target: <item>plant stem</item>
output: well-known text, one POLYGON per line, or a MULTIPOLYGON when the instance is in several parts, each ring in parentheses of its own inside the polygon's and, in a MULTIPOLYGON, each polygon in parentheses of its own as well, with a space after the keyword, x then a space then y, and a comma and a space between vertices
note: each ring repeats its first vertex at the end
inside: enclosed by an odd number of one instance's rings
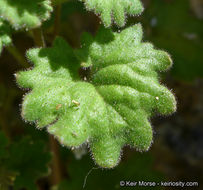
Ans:
POLYGON ((61 162, 60 164, 59 148, 58 142, 54 139, 54 137, 50 135, 49 137, 50 141, 50 148, 53 153, 52 168, 51 180, 51 184, 54 185, 58 184, 62 179, 63 176, 62 171, 61 162))
MULTIPOLYGON (((51 185, 55 185, 59 183, 62 179, 63 175, 62 169, 60 161, 61 160, 60 158, 58 142, 56 141, 52 135, 49 135, 49 139, 50 149, 53 154, 53 158, 51 166, 52 168, 52 172, 50 177, 51 183, 51 185)), ((40 47, 46 47, 46 46, 42 30, 39 28, 32 30, 32 34, 35 44, 40 47)))
POLYGON ((36 46, 41 47, 46 47, 46 46, 42 30, 40 29, 42 28, 35 28, 37 29, 33 29, 32 32, 33 39, 36 46))
POLYGON ((6 48, 8 51, 17 61, 22 67, 28 67, 29 65, 26 60, 21 54, 15 46, 7 46, 6 48))

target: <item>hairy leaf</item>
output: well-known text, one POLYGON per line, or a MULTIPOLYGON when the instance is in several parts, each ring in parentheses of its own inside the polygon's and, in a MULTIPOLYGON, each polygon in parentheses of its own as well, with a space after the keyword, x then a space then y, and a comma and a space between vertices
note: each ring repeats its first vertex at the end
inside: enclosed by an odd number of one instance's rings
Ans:
POLYGON ((114 19, 116 24, 121 27, 125 25, 125 14, 135 15, 139 14, 143 11, 143 7, 141 1, 139 0, 79 0, 84 2, 88 10, 94 10, 96 14, 100 14, 101 16, 102 21, 104 22, 105 26, 109 27, 111 25, 112 21, 112 15, 114 19))
POLYGON ((80 146, 83 143, 88 143, 97 164, 103 167, 113 167, 118 163, 122 147, 127 144, 137 148, 138 150, 143 151, 148 150, 152 141, 152 129, 148 120, 153 114, 155 110, 162 114, 169 114, 175 111, 176 105, 173 94, 165 87, 159 84, 157 72, 166 70, 172 65, 171 60, 168 54, 162 51, 155 50, 151 44, 141 42, 142 36, 142 30, 140 25, 136 25, 118 33, 114 33, 107 29, 102 28, 94 39, 89 35, 85 34, 83 40, 83 48, 74 52, 63 39, 57 38, 51 48, 42 48, 32 49, 27 52, 27 57, 34 65, 33 70, 19 72, 17 75, 17 81, 19 85, 25 88, 32 88, 31 92, 25 96, 22 108, 22 115, 25 120, 30 121, 35 121, 39 128, 47 126, 47 130, 52 134, 56 136, 61 143, 67 146, 74 147, 80 146), (86 76, 81 81, 78 72, 80 65, 84 67, 91 68, 91 73, 90 77, 86 76))
POLYGON ((0 53, 2 52, 3 46, 9 45, 11 43, 10 32, 10 26, 7 24, 9 23, 7 23, 0 18, 0 53))
POLYGON ((2 0, 0 2, 0 16, 5 20, 9 21, 12 26, 16 29, 22 28, 26 28, 28 29, 37 27, 41 25, 41 22, 48 19, 52 10, 51 4, 50 0, 2 0))

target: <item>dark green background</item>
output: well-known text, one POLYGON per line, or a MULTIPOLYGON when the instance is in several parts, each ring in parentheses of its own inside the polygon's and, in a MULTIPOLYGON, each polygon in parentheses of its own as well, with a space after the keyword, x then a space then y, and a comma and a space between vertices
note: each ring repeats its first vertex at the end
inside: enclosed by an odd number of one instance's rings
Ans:
MULTIPOLYGON (((50 153, 51 141, 46 131, 40 131, 34 128, 34 125, 24 122, 21 117, 20 112, 20 106, 24 92, 16 86, 14 73, 25 68, 20 65, 5 48, 0 58, 0 176, 0 190, 17 189, 44 190, 48 189, 57 190, 78 190, 83 188, 84 179, 86 179, 85 189, 106 190, 121 189, 127 189, 119 185, 120 180, 145 181, 198 181, 199 187, 183 188, 186 189, 203 189, 203 78, 203 0, 144 0, 145 10, 141 16, 137 17, 128 17, 128 19, 126 27, 141 22, 143 26, 144 34, 144 41, 152 42, 158 49, 166 50, 172 56, 174 63, 173 68, 168 72, 163 74, 163 83, 173 91, 177 99, 178 105, 177 113, 167 117, 157 116, 151 120, 154 132, 154 142, 150 150, 146 153, 139 153, 129 147, 125 147, 123 154, 121 163, 114 169, 109 170, 97 168, 94 164, 89 153, 85 155, 79 160, 76 159, 72 151, 60 145, 56 146, 58 159, 60 164, 60 178, 61 182, 57 184, 53 184, 53 179, 55 170, 51 170, 55 162, 54 157, 50 153)), ((94 14, 85 10, 83 4, 77 1, 73 0, 62 4, 60 23, 58 33, 62 36, 75 48, 80 46, 80 36, 85 31, 95 34, 99 27, 101 21, 94 14)), ((25 56, 25 50, 35 46, 34 42, 29 32, 15 32, 12 37, 14 46, 25 56)), ((56 12, 55 10, 50 20, 43 24, 43 31, 45 39, 47 45, 50 46, 54 38, 53 31, 54 20, 56 12)), ((143 188, 129 187, 128 189, 165 189, 157 186, 156 188, 149 187, 143 188)), ((166 189, 177 189, 174 187, 167 187, 166 189)), ((114 26, 112 30, 120 30, 114 26)))

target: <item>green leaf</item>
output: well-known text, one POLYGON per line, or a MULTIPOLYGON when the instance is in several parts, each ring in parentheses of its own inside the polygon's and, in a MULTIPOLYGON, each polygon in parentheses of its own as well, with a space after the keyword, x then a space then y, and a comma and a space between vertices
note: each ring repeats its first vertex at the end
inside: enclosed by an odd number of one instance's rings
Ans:
POLYGON ((0 157, 2 157, 6 155, 6 150, 5 152, 6 149, 7 144, 8 146, 8 139, 5 137, 4 133, 0 131, 0 157))
POLYGON ((101 18, 105 26, 109 27, 111 25, 112 21, 112 15, 114 19, 116 24, 121 27, 125 25, 125 14, 135 15, 139 14, 143 11, 143 7, 141 1, 139 0, 79 0, 84 2, 87 9, 90 10, 94 10, 96 14, 100 14, 101 16, 101 18))
POLYGON ((16 29, 24 28, 28 29, 32 28, 39 27, 43 21, 47 20, 50 16, 50 12, 52 11, 51 2, 50 0, 2 0, 0 2, 0 16, 5 20, 9 21, 10 24, 16 29))
POLYGON ((146 11, 144 15, 145 19, 144 21, 149 28, 150 22, 155 21, 155 23, 151 28, 146 30, 150 31, 147 39, 153 42, 157 46, 165 49, 169 51, 175 61, 174 66, 171 71, 171 75, 177 79, 185 80, 187 81, 194 80, 198 78, 203 77, 203 63, 202 65, 203 56, 202 52, 203 46, 203 21, 195 17, 192 13, 189 0, 169 1, 171 2, 166 1, 158 0, 151 3, 149 7, 146 11))
POLYGON ((10 37, 10 31, 11 33, 10 28, 11 27, 7 24, 9 23, 7 23, 0 18, 0 54, 1 54, 3 47, 8 45, 11 44, 12 41, 10 37))
MULTIPOLYGON (((58 185, 54 190, 64 190, 68 189, 75 190, 82 189, 83 185, 85 190, 89 190, 102 189, 100 190, 109 189, 113 190, 120 189, 129 189, 133 188, 125 187, 121 187, 119 183, 121 181, 146 181, 159 182, 165 180, 164 175, 154 169, 154 160, 150 152, 140 154, 135 152, 131 154, 128 150, 128 155, 126 159, 121 162, 118 167, 117 167, 112 170, 104 170, 93 166, 90 160, 87 156, 84 157, 80 160, 76 160, 73 156, 69 155, 69 159, 68 163, 72 163, 67 165, 67 170, 69 175, 68 179, 61 182, 58 185)), ((137 185, 132 189, 145 189, 149 190, 149 187, 141 187, 137 185)), ((163 188, 159 186, 151 188, 159 190, 163 188)))
MULTIPOLYGON (((3 190, 9 190, 11 186, 12 186, 16 176, 16 173, 15 172, 11 172, 11 171, 5 169, 5 168, 0 166, 0 189, 3 190)), ((2 162, 1 164, 3 164, 2 162)))
POLYGON ((12 186, 15 179, 16 173, 7 169, 6 166, 6 161, 8 158, 8 148, 7 150, 8 144, 8 140, 4 133, 1 130, 0 133, 0 190, 9 190, 9 187, 12 186))
POLYGON ((37 188, 35 182, 40 178, 45 176, 49 174, 49 170, 48 166, 47 166, 51 158, 51 154, 45 150, 45 145, 42 141, 34 142, 28 137, 24 137, 22 140, 8 144, 8 140, 3 133, 0 132, 0 189, 5 189, 5 190, 9 189, 9 186, 13 186, 15 190, 19 190, 20 189, 25 188, 29 190, 36 190, 37 188))
POLYGON ((54 6, 55 5, 56 5, 64 3, 70 0, 52 0, 54 6))
POLYGON ((44 143, 40 141, 35 143, 29 138, 27 137, 12 145, 10 149, 10 153, 9 157, 8 166, 9 169, 14 171, 18 173, 14 182, 14 189, 17 190, 23 188, 25 188, 29 190, 36 190, 37 188, 35 182, 40 178, 48 175, 49 173, 48 163, 49 163, 51 158, 51 154, 45 150, 45 148, 44 143))
POLYGON ((137 148, 137 150, 144 151, 148 150, 152 142, 152 129, 148 120, 156 111, 162 114, 169 114, 175 111, 176 107, 175 99, 172 93, 165 87, 159 84, 157 71, 163 71, 169 68, 172 63, 168 54, 162 51, 155 50, 151 44, 141 42, 142 36, 142 30, 140 25, 136 25, 122 31, 121 33, 113 33, 111 30, 102 28, 94 39, 89 35, 85 34, 83 41, 83 48, 75 51, 78 61, 75 57, 73 51, 62 38, 57 38, 51 48, 42 48, 32 49, 27 52, 27 57, 34 65, 33 70, 19 72, 17 75, 17 83, 24 88, 32 88, 31 92, 25 96, 22 107, 22 115, 25 120, 30 121, 35 121, 38 128, 47 127, 48 132, 56 136, 61 143, 70 147, 77 147, 84 143, 88 143, 97 164, 103 167, 113 167, 118 163, 122 147, 127 144, 137 148), (84 67, 91 66, 91 76, 87 82, 86 76, 83 81, 79 77, 78 70, 81 64, 84 67))

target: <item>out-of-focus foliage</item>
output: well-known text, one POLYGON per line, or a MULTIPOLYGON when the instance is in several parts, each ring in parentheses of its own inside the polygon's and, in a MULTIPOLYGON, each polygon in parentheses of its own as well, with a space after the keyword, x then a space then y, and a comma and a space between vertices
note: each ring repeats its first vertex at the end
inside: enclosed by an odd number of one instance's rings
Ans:
POLYGON ((59 5, 65 2, 70 1, 68 0, 52 0, 53 5, 59 5))
POLYGON ((51 158, 50 153, 45 150, 45 144, 40 141, 36 142, 32 141, 29 137, 25 137, 21 140, 16 142, 8 143, 8 141, 2 132, 0 134, 0 190, 2 185, 5 190, 9 190, 8 186, 13 186, 14 190, 18 190, 22 188, 25 188, 29 190, 37 190, 36 184, 36 180, 40 178, 49 174, 48 164, 51 158))
POLYGON ((169 51, 174 61, 174 65, 172 69, 172 75, 179 79, 188 80, 194 79, 198 77, 203 77, 203 55, 202 51, 203 47, 203 20, 198 19, 193 13, 190 5, 189 0, 175 0, 169 1, 157 0, 151 2, 148 6, 144 15, 144 21, 146 25, 146 32, 148 35, 147 39, 154 42, 155 45, 169 51))
POLYGON ((0 3, 0 15, 2 19, 6 20, 16 29, 26 28, 27 29, 38 27, 41 25, 42 21, 43 21, 47 20, 50 16, 50 12, 52 11, 51 2, 50 0, 28 0, 30 1, 24 0, 1 0, 0 3))
MULTIPOLYGON (((67 170, 69 171, 69 179, 64 181, 59 184, 56 190, 64 190, 68 189, 75 190, 82 189, 84 186, 84 189, 93 190, 97 189, 98 190, 102 190, 107 189, 111 190, 118 189, 130 189, 128 187, 124 187, 120 186, 120 181, 150 181, 159 182, 165 179, 161 173, 154 171, 153 167, 154 159, 150 153, 142 153, 142 154, 134 152, 128 152, 128 157, 122 162, 114 169, 106 170, 108 169, 103 169, 96 167, 91 164, 91 160, 88 156, 84 156, 81 160, 76 160, 73 156, 69 158, 67 166, 67 170), (77 182, 73 179, 77 178, 77 182)), ((138 186, 134 187, 130 187, 134 189, 149 189, 149 187, 141 187, 138 186)), ((158 186, 152 188, 157 190, 162 188, 158 186)))
MULTIPOLYGON (((203 169, 202 162, 203 157, 202 152, 203 149, 202 126, 203 101, 202 96, 203 82, 200 78, 202 76, 202 55, 202 32, 203 22, 202 18, 203 12, 202 0, 143 0, 145 9, 144 14, 139 17, 131 17, 128 15, 129 24, 134 25, 138 20, 143 24, 144 36, 144 41, 153 42, 157 48, 167 50, 173 59, 174 63, 164 82, 176 95, 178 102, 178 111, 173 115, 167 118, 157 117, 151 120, 153 126, 154 136, 154 141, 153 146, 149 153, 141 154, 137 153, 132 157, 125 153, 124 158, 115 170, 108 170, 94 169, 87 175, 92 168, 97 168, 93 163, 92 159, 87 155, 80 160, 75 160, 70 149, 59 147, 61 153, 58 157, 62 166, 62 173, 61 177, 64 181, 57 186, 60 190, 73 189, 82 189, 86 175, 87 177, 85 189, 98 189, 103 190, 122 189, 119 184, 120 180, 130 179, 135 182, 138 179, 142 180, 159 181, 195 181, 199 182, 199 187, 190 187, 194 189, 202 190, 203 175, 202 174, 203 169), (149 157, 153 157, 151 164, 148 164, 150 161, 149 157), (190 79, 190 84, 184 82, 190 79), (157 173, 158 169, 162 174, 157 173)), ((0 135, 0 156, 8 154, 11 146, 20 141, 15 138, 22 139, 27 135, 32 137, 33 143, 41 141, 49 147, 48 133, 44 130, 37 130, 29 124, 25 124, 20 117, 19 109, 22 99, 22 91, 15 85, 14 78, 12 74, 19 70, 26 69, 18 63, 8 51, 9 47, 1 53, 0 60, 0 126, 6 133, 9 138, 9 142, 5 135, 0 135)), ((62 36, 74 47, 79 47, 81 34, 85 31, 95 34, 98 28, 101 23, 99 18, 92 12, 87 12, 82 1, 74 0, 55 0, 58 9, 60 3, 64 2, 61 7, 60 25, 58 25, 58 35, 62 36)), ((21 32, 12 34, 13 44, 24 57, 25 50, 36 46, 30 34, 33 31, 21 32)), ((20 174, 19 170, 10 170, 4 163, 0 165, 0 190, 11 190, 16 178, 20 174)), ((53 33, 55 26, 55 17, 58 13, 55 10, 51 19, 42 24, 43 35, 47 46, 50 47, 55 37, 53 33)), ((50 190, 53 182, 47 177, 42 177, 36 182, 40 190, 50 190)), ((38 159, 43 158, 43 152, 38 152, 38 159)), ((76 158, 81 157, 81 152, 77 150, 76 158)), ((115 25, 114 31, 118 31, 115 25)), ((51 175, 57 173, 51 171, 51 175)), ((51 163, 55 163, 53 158, 51 163)), ((148 187, 145 189, 152 189, 148 187)))
POLYGON ((11 43, 11 39, 10 36, 11 30, 9 24, 5 21, 3 21, 0 17, 0 55, 1 55, 2 50, 4 46, 9 45, 11 43))
POLYGON ((9 186, 13 185, 13 181, 15 180, 16 173, 5 169, 3 165, 4 163, 2 162, 2 158, 4 158, 8 157, 8 152, 7 154, 6 148, 8 144, 8 140, 4 134, 0 131, 0 189, 3 190, 8 190, 9 188, 9 186))

